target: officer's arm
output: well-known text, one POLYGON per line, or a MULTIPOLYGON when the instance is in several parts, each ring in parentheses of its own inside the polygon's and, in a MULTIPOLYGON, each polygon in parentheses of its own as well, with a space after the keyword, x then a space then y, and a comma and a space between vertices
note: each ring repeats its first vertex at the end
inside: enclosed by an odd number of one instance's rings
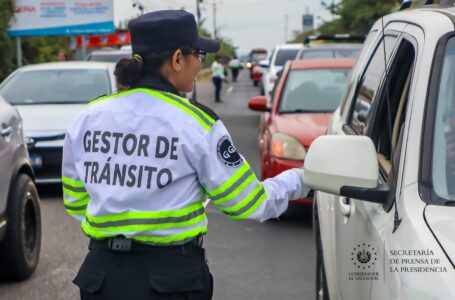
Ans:
POLYGON ((225 214, 234 219, 253 219, 261 221, 280 216, 287 208, 289 200, 300 198, 303 190, 302 177, 294 170, 288 170, 273 178, 260 182, 257 178, 249 164, 234 148, 229 135, 221 121, 217 121, 205 138, 205 148, 200 150, 201 154, 196 167, 201 184, 215 205, 225 214))
POLYGON ((67 134, 64 142, 62 168, 62 177, 64 204, 66 211, 78 221, 82 222, 85 217, 86 209, 88 202, 90 201, 90 197, 78 175, 74 161, 73 150, 70 136, 67 134))

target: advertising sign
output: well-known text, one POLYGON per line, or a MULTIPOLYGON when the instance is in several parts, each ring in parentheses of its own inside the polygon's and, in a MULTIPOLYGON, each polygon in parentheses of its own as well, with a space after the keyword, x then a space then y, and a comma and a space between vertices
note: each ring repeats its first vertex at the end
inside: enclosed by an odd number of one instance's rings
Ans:
POLYGON ((15 0, 14 15, 10 24, 9 35, 15 37, 25 36, 58 35, 76 35, 93 34, 110 33, 115 31, 113 17, 113 0, 15 0))
MULTIPOLYGON (((85 36, 85 46, 88 48, 92 48, 111 47, 127 45, 131 43, 131 38, 129 32, 120 32, 118 33, 109 34, 101 35, 95 35, 85 36)), ((82 36, 77 36, 77 47, 81 49, 83 44, 82 41, 82 36)))
POLYGON ((303 32, 306 32, 314 29, 314 15, 310 14, 304 14, 302 18, 303 30, 303 32))

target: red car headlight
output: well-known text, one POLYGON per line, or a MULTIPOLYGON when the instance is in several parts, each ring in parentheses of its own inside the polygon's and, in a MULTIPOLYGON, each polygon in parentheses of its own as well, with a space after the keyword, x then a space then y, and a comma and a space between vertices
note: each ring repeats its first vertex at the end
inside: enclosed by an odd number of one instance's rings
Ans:
POLYGON ((274 157, 285 159, 289 159, 303 161, 306 155, 306 151, 304 147, 298 140, 291 136, 286 134, 280 133, 276 133, 272 135, 271 150, 274 157))

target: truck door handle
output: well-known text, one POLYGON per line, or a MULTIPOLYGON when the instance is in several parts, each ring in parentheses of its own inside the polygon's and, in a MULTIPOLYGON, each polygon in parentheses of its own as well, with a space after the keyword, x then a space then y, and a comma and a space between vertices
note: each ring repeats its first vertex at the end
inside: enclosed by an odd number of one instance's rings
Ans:
POLYGON ((349 218, 351 211, 351 202, 350 198, 344 197, 340 197, 339 199, 340 211, 342 215, 348 218, 349 218))
POLYGON ((3 137, 11 135, 13 131, 13 129, 10 125, 9 127, 3 128, 0 132, 1 136, 3 136, 3 137))

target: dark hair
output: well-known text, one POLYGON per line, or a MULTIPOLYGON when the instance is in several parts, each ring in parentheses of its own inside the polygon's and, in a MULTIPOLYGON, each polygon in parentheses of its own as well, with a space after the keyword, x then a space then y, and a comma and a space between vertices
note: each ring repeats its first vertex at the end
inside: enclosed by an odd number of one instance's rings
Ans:
MULTIPOLYGON (((123 86, 130 86, 134 83, 141 79, 145 74, 149 74, 158 75, 158 73, 163 64, 170 58, 177 49, 161 53, 157 53, 151 52, 144 54, 134 54, 132 58, 124 58, 117 62, 114 73, 116 77, 117 83, 123 86)), ((187 55, 191 54, 194 49, 191 47, 186 46, 178 48, 182 51, 183 55, 187 55)))

